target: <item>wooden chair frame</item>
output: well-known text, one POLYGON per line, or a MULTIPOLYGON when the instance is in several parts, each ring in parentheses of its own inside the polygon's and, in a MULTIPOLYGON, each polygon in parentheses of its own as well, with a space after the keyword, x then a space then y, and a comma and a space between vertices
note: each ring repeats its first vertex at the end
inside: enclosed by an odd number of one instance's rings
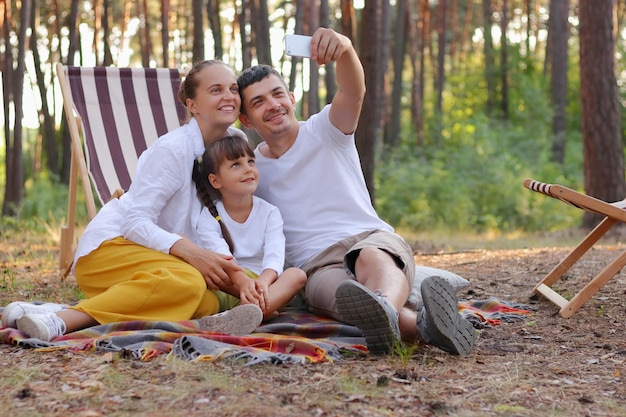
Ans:
POLYGON ((575 313, 614 276, 626 265, 626 251, 622 252, 609 263, 569 300, 558 293, 552 288, 553 284, 562 277, 575 264, 617 223, 626 223, 626 200, 610 203, 598 199, 557 184, 546 184, 527 178, 524 182, 524 186, 529 189, 560 200, 581 209, 603 215, 604 219, 542 280, 532 289, 532 295, 541 294, 560 308, 559 314, 564 318, 569 318, 575 313))
POLYGON ((59 267, 64 277, 70 272, 75 248, 74 242, 78 185, 80 179, 90 221, 97 214, 97 207, 94 192, 102 204, 128 189, 133 176, 137 160, 141 153, 160 136, 186 122, 187 114, 185 108, 178 102, 177 95, 182 73, 175 69, 94 67, 70 67, 57 63, 56 73, 62 95, 69 134, 71 141, 71 159, 69 185, 68 212, 66 223, 61 226, 60 241, 59 267), (98 160, 105 152, 108 159, 103 167, 98 160))

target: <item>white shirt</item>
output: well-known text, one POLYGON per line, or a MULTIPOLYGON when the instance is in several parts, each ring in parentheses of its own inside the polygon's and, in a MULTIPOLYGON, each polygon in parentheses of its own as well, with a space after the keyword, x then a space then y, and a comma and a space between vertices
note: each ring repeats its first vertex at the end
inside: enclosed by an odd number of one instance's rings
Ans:
POLYGON ((299 132, 295 142, 287 152, 277 159, 267 158, 261 154, 259 145, 255 151, 257 167, 260 173, 260 179, 256 194, 279 208, 284 221, 284 231, 286 239, 286 264, 299 267, 323 250, 341 240, 362 232, 379 229, 393 231, 391 226, 379 218, 371 203, 361 168, 354 135, 345 135, 329 121, 329 104, 319 113, 310 117, 306 122, 300 122, 299 132))
MULTIPOLYGON (((201 240, 197 233, 198 218, 203 207, 197 196, 195 185, 192 180, 192 171, 195 158, 202 155, 205 149, 202 135, 196 120, 192 118, 188 123, 162 136, 139 157, 135 176, 129 190, 118 199, 114 199, 107 203, 90 222, 81 237, 75 255, 75 261, 96 249, 105 241, 121 236, 140 245, 163 252, 168 254, 172 245, 184 235, 198 245, 201 240)), ((227 134, 235 134, 246 137, 239 129, 229 128, 227 134)))
POLYGON ((278 208, 270 204, 258 197, 254 196, 252 210, 244 223, 240 223, 232 219, 228 214, 220 200, 214 202, 221 218, 228 230, 234 243, 234 253, 231 254, 227 244, 223 237, 219 223, 215 220, 206 207, 202 211, 198 224, 198 234, 203 241, 202 246, 215 252, 227 255, 233 255, 238 265, 258 274, 267 269, 272 269, 279 275, 283 273, 284 261, 285 238, 283 232, 283 221, 278 208))

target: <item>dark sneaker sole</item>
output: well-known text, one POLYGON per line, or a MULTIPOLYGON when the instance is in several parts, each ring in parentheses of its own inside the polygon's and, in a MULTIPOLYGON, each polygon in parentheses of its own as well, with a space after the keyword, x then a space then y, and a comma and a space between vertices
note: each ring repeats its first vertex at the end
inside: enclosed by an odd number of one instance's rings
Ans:
POLYGON ((350 324, 357 327, 363 332, 368 349, 372 354, 387 354, 395 343, 399 343, 399 334, 394 331, 394 327, 384 308, 379 301, 377 296, 370 290, 356 281, 352 280, 347 280, 340 284, 336 292, 336 300, 338 312, 346 323, 350 324))
POLYGON ((430 341, 429 343, 451 354, 465 356, 471 351, 475 340, 475 331, 471 323, 458 314, 458 299, 453 288, 445 279, 438 277, 430 277, 421 282, 421 292, 426 312, 430 341))
POLYGON ((261 323, 263 319, 263 315, 262 311, 258 306, 251 304, 247 304, 237 306, 222 313, 210 316, 203 317, 198 320, 200 329, 206 331, 236 335, 244 335, 252 333, 261 323))

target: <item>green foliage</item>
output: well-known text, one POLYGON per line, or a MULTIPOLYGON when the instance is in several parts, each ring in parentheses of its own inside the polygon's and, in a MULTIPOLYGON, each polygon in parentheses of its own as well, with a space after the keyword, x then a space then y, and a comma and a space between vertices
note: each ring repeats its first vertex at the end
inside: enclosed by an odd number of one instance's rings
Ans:
POLYGON ((36 180, 28 181, 26 185, 26 194, 19 212, 19 216, 25 218, 30 218, 34 217, 43 218, 61 218, 66 214, 68 191, 67 186, 56 183, 46 176, 41 176, 36 180))
MULTIPOLYGON (((41 175, 36 179, 27 180, 26 189, 26 194, 18 214, 18 217, 22 219, 38 219, 53 224, 59 223, 67 217, 68 201, 68 189, 67 185, 59 183, 46 175, 41 175)), ((77 219, 85 220, 87 216, 86 208, 84 202, 84 197, 79 192, 76 207, 77 219)), ((41 222, 42 226, 47 227, 46 223, 41 222)))
POLYGON ((582 214, 581 210, 564 208, 563 203, 525 189, 521 184, 528 177, 546 182, 561 183, 580 190, 582 179, 582 140, 579 132, 572 131, 567 134, 566 162, 561 166, 551 161, 551 106, 540 77, 517 74, 516 83, 511 86, 509 120, 488 119, 480 107, 484 105, 480 91, 468 87, 473 81, 471 75, 451 77, 449 91, 463 91, 456 97, 447 96, 442 136, 444 141, 441 147, 426 146, 422 148, 415 145, 412 133, 406 131, 402 145, 395 149, 386 149, 376 169, 376 207, 383 218, 398 228, 421 231, 428 230, 450 230, 476 232, 497 231, 508 232, 522 230, 531 231, 564 229, 579 226, 582 214))

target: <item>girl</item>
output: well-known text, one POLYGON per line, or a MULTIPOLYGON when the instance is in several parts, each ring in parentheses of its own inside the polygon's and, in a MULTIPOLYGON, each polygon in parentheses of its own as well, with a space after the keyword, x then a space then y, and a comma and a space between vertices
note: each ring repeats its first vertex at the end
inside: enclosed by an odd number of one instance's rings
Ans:
MULTIPOLYGON (((215 252, 234 257, 243 270, 231 271, 230 279, 233 285, 222 287, 223 291, 239 298, 242 304, 255 304, 261 308, 266 319, 277 315, 277 310, 291 300, 297 292, 303 288, 306 282, 306 274, 298 268, 289 268, 283 271, 285 240, 282 230, 283 220, 276 207, 253 195, 258 185, 258 171, 255 164, 254 152, 247 140, 239 136, 226 136, 212 143, 201 158, 196 159, 192 176, 200 199, 205 206, 198 223, 199 233, 206 246, 215 252)), ((225 304, 230 302, 226 295, 220 300, 225 304)))
POLYGON ((3 325, 19 328, 30 336, 47 341, 66 333, 98 324, 136 320, 180 321, 198 318, 200 328, 225 333, 243 334, 252 332, 262 321, 262 311, 253 304, 241 306, 222 315, 212 316, 220 311, 217 290, 232 287, 231 276, 241 269, 232 258, 206 249, 202 245, 197 226, 202 206, 189 174, 196 158, 204 153, 206 147, 226 134, 244 136, 242 132, 230 127, 239 116, 240 102, 235 74, 230 67, 219 61, 205 61, 194 65, 180 86, 179 98, 192 116, 187 124, 164 135, 140 156, 134 180, 128 192, 106 204, 89 224, 81 237, 75 256, 74 271, 77 283, 88 298, 71 307, 54 304, 11 303, 3 312, 3 325))

